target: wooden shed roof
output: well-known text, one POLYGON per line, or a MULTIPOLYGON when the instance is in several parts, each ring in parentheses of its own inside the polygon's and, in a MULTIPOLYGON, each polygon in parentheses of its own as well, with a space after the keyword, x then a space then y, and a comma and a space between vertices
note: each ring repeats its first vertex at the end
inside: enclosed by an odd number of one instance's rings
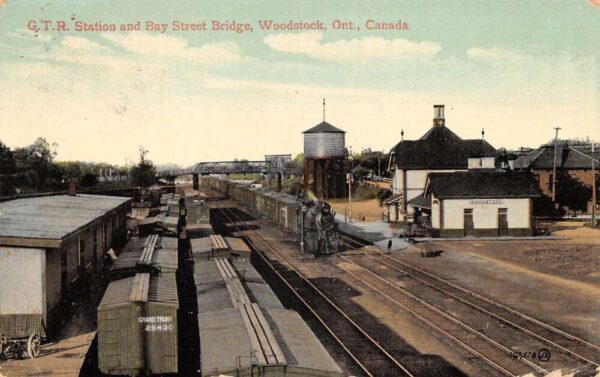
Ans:
POLYGON ((131 198, 95 195, 82 195, 72 196, 64 195, 36 197, 32 198, 18 199, 0 203, 0 245, 13 245, 35 247, 60 247, 63 240, 87 225, 117 208, 131 201, 131 198))

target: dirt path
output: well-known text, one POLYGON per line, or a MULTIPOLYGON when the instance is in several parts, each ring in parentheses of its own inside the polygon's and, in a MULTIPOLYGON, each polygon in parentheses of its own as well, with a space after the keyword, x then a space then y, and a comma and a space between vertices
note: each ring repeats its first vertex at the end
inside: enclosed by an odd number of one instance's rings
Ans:
POLYGON ((487 255, 470 253, 471 256, 494 263, 514 272, 528 275, 544 281, 549 284, 560 285, 567 289, 573 289, 590 296, 590 299, 595 299, 600 300, 600 286, 570 279, 533 270, 514 263, 504 261, 487 255))

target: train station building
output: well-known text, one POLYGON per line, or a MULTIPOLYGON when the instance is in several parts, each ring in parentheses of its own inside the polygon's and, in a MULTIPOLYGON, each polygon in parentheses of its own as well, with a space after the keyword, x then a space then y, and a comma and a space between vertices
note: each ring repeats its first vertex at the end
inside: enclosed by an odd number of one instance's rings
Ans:
POLYGON ((58 312, 59 304, 82 276, 102 268, 104 256, 111 247, 116 248, 126 239, 126 217, 130 209, 131 198, 89 195, 57 195, 18 199, 0 203, 0 331, 11 337, 25 337, 33 333, 45 335, 47 326, 60 316, 58 312))
POLYGON ((465 171, 469 169, 493 169, 495 165, 496 149, 485 140, 483 136, 479 139, 462 139, 446 126, 446 121, 444 113, 444 105, 434 105, 434 111, 433 126, 420 138, 416 140, 404 140, 403 131, 401 141, 393 147, 390 153, 389 167, 393 174, 392 185, 392 196, 384 202, 388 210, 388 217, 390 222, 403 222, 412 220, 412 216, 408 202, 422 194, 426 179, 429 173, 442 172, 465 171))
POLYGON ((430 228, 433 236, 444 237, 468 237, 533 236, 533 198, 540 196, 540 191, 532 174, 500 171, 469 171, 461 172, 429 173, 423 193, 407 203, 413 210, 415 221, 430 228))

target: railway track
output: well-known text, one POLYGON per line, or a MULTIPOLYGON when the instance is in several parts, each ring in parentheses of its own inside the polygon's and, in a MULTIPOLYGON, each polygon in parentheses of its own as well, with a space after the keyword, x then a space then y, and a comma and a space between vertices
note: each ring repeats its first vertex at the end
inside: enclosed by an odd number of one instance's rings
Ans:
POLYGON ((363 274, 350 273, 389 299, 404 307, 420 319, 452 339, 464 348, 481 358, 491 366, 507 375, 520 375, 524 367, 530 371, 546 372, 549 366, 562 364, 591 369, 600 366, 600 347, 473 291, 460 286, 441 277, 383 252, 376 247, 370 248, 368 252, 359 249, 370 245, 342 236, 361 248, 353 248, 360 253, 355 256, 340 256, 363 274), (492 323, 499 327, 504 334, 511 332, 519 337, 528 339, 530 343, 541 344, 548 353, 540 360, 540 356, 524 355, 500 343, 496 336, 488 336, 484 333, 495 332, 488 328, 485 332, 474 324, 461 318, 465 311, 471 311, 471 319, 478 317, 480 322, 492 323), (378 265, 394 271, 437 293, 438 299, 426 301, 428 294, 422 294, 418 297, 408 292, 399 284, 378 271, 378 265), (440 305, 439 297, 462 306, 464 310, 445 310, 444 305, 440 305), (555 363, 550 363, 545 359, 551 355, 555 363), (481 342, 487 343, 489 346, 480 346, 481 342), (463 331, 454 331, 459 326, 463 331), (521 360, 521 365, 514 363, 521 360), (443 317, 446 321, 439 321, 443 317), (465 337, 466 333, 472 336, 465 337))
POLYGON ((286 260, 269 242, 232 211, 226 208, 219 208, 220 212, 228 222, 234 225, 240 233, 244 235, 262 261, 282 282, 331 337, 356 366, 357 371, 368 377, 405 376, 412 376, 414 375, 362 327, 336 304, 300 271, 286 260), (274 263, 265 255, 263 248, 277 257, 281 263, 274 263))

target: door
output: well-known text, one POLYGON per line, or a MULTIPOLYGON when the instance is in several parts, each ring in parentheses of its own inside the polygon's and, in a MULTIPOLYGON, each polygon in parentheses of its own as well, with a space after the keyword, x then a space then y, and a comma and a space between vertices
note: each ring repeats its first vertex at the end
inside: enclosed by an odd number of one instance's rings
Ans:
POLYGON ((98 252, 97 233, 97 229, 95 226, 93 229, 93 252, 92 261, 93 271, 96 272, 98 271, 98 252))
POLYGON ((507 236, 508 234, 508 229, 507 212, 507 208, 499 208, 498 211, 498 235, 501 236, 507 236))
POLYGON ((465 237, 470 236, 474 236, 474 228, 473 213, 473 209, 469 208, 465 209, 464 210, 464 235, 465 237))

